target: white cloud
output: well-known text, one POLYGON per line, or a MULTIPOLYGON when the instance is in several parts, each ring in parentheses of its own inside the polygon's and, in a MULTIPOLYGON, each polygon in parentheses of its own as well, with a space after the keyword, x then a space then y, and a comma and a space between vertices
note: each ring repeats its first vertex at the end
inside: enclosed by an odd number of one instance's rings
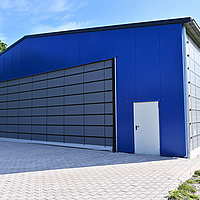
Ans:
POLYGON ((87 0, 47 0, 43 1, 39 0, 0 0, 0 39, 5 41, 9 43, 9 40, 14 41, 21 36, 26 34, 37 33, 52 32, 69 30, 81 28, 89 26, 89 21, 82 21, 82 19, 77 20, 79 14, 78 10, 87 4, 87 0))
POLYGON ((3 0, 5 1, 0 1, 0 8, 3 9, 7 9, 12 7, 12 2, 9 0, 3 0))
POLYGON ((0 9, 3 10, 10 9, 14 9, 16 11, 28 11, 31 4, 26 0, 2 0, 4 1, 0 1, 0 9))
POLYGON ((75 3, 71 2, 70 4, 68 1, 64 0, 59 0, 51 2, 52 5, 49 6, 48 11, 51 12, 57 13, 60 12, 72 10, 73 6, 74 8, 75 3))
POLYGON ((73 0, 44 0, 46 1, 41 1, 32 5, 31 9, 30 13, 31 12, 35 15, 50 15, 58 13, 66 12, 70 12, 71 13, 75 11, 80 3, 73 0))
POLYGON ((0 40, 5 42, 7 38, 3 33, 0 33, 0 40))
POLYGON ((66 21, 73 21, 76 16, 76 12, 79 8, 84 6, 86 4, 86 0, 76 1, 78 0, 44 0, 46 1, 34 0, 34 4, 30 5, 29 16, 31 16, 29 20, 31 21, 29 21, 33 26, 34 27, 39 25, 37 24, 45 25, 54 24, 55 21, 59 21, 55 23, 60 24, 66 23, 66 21))
POLYGON ((75 0, 46 0, 46 1, 39 4, 33 9, 32 8, 33 16, 31 19, 32 24, 33 24, 32 28, 32 32, 35 33, 53 32, 58 31, 69 30, 81 28, 88 26, 89 22, 87 20, 86 22, 82 21, 76 21, 75 19, 77 14, 76 11, 80 8, 86 5, 86 0, 79 1, 75 0))
POLYGON ((39 33, 52 32, 61 31, 72 30, 82 28, 88 26, 89 22, 79 22, 71 21, 59 26, 44 25, 40 25, 36 27, 33 29, 34 33, 39 33))

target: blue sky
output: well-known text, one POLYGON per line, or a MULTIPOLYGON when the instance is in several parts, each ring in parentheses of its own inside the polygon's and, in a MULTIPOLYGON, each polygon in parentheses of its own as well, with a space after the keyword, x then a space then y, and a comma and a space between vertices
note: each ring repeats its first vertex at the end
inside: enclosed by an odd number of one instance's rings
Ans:
POLYGON ((200 25, 200 0, 43 0, 0 0, 0 39, 10 45, 25 35, 30 34, 48 32, 81 28, 92 27, 107 25, 119 24, 135 22, 147 21, 161 19, 190 16, 195 19, 200 25))

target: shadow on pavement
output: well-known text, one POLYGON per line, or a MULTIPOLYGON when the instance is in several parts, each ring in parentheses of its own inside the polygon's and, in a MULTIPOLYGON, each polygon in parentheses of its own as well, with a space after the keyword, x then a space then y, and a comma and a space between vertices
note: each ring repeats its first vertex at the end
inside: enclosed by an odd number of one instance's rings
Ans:
POLYGON ((94 166, 113 165, 122 164, 136 163, 147 162, 169 160, 176 159, 178 158, 165 157, 145 155, 140 155, 124 153, 114 153, 107 151, 98 151, 85 149, 71 148, 56 146, 43 145, 35 144, 31 144, 11 142, 0 141, 0 174, 6 174, 17 173, 38 171, 49 170, 61 169, 72 168, 89 167, 94 166))

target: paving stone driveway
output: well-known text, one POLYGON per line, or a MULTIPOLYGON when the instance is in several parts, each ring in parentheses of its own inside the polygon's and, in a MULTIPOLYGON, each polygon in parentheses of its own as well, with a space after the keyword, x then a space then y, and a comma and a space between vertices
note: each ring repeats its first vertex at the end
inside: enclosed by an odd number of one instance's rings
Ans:
POLYGON ((0 199, 7 200, 23 199, 27 200, 32 199, 52 199, 56 200, 75 199, 164 199, 168 195, 168 191, 177 187, 180 182, 185 180, 190 177, 194 170, 200 169, 200 156, 193 160, 161 157, 157 156, 149 156, 120 153, 114 153, 106 151, 99 151, 71 148, 52 146, 20 143, 0 141, 0 199))

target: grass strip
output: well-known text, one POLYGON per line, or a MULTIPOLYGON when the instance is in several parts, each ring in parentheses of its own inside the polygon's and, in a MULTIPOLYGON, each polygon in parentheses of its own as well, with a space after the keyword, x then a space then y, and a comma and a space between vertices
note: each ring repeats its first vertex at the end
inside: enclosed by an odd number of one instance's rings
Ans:
POLYGON ((169 191, 170 196, 169 197, 168 199, 174 199, 181 200, 183 199, 187 200, 185 199, 194 200, 199 200, 200 198, 196 195, 195 194, 197 190, 194 187, 195 184, 200 184, 200 170, 198 170, 194 173, 193 177, 180 185, 179 185, 178 189, 176 189, 173 191, 169 191))

